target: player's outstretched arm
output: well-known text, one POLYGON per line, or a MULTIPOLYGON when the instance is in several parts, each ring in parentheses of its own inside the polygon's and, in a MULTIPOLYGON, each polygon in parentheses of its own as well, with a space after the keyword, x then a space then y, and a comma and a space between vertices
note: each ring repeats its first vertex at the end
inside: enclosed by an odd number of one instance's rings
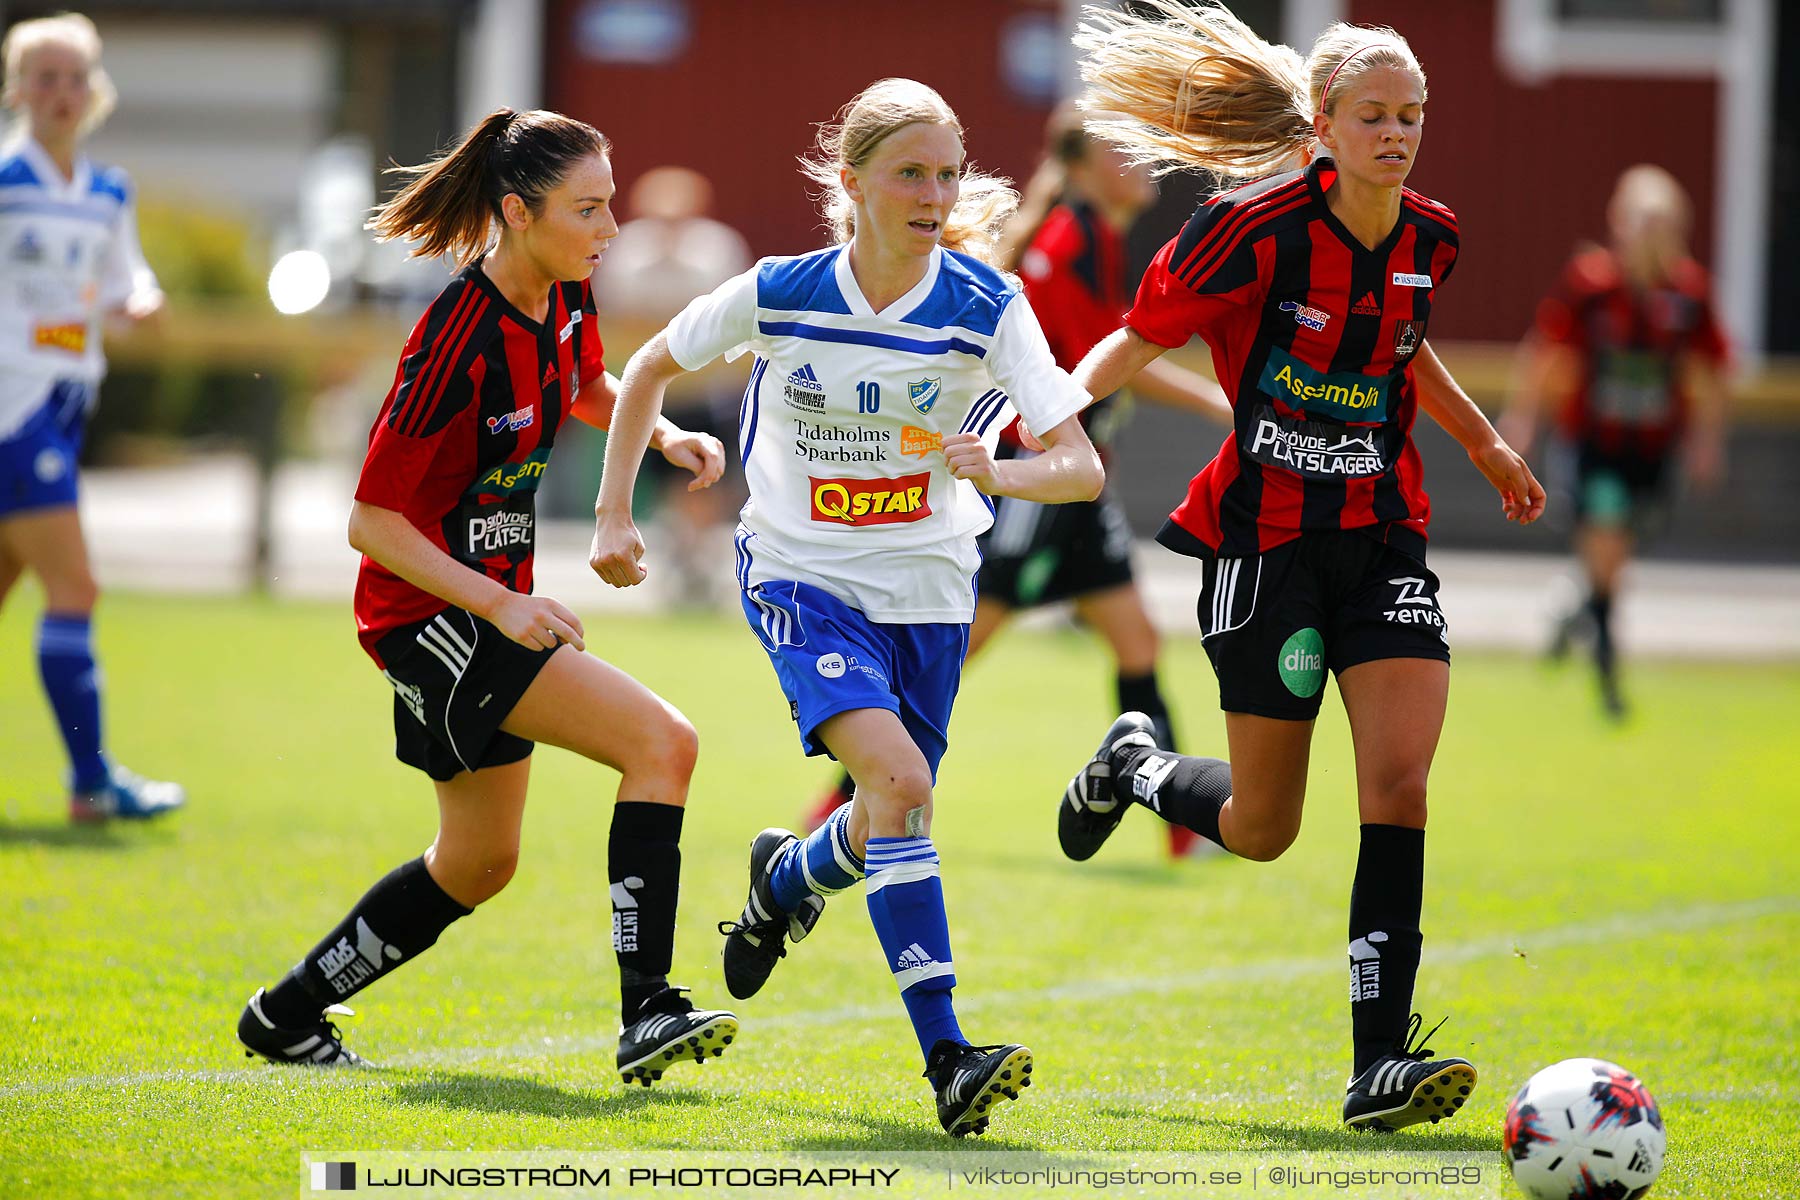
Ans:
POLYGON ((1686 448, 1684 465, 1689 478, 1700 489, 1709 490, 1718 486, 1725 472, 1725 440, 1729 408, 1729 395, 1724 372, 1717 363, 1693 354, 1683 355, 1681 367, 1688 393, 1692 400, 1692 422, 1686 448))
MULTIPOLYGON (((695 491, 710 486, 722 477, 725 464, 723 444, 710 434, 685 430, 664 416, 657 418, 649 440, 649 448, 658 449, 671 464, 691 472, 696 477, 688 484, 688 490, 695 491)), ((603 371, 599 378, 585 384, 572 409, 573 414, 585 423, 600 429, 609 429, 621 382, 609 373, 603 371)))
POLYGON ((1543 515, 1546 494, 1522 457, 1503 440, 1473 400, 1456 383, 1428 343, 1424 343, 1414 361, 1413 370, 1421 408, 1456 438, 1474 463, 1501 496, 1504 514, 1509 519, 1526 525, 1543 515))
POLYGON ((1546 408, 1553 410, 1564 402, 1577 386, 1580 365, 1574 351, 1549 339, 1535 328, 1520 343, 1514 373, 1514 381, 1498 425, 1502 437, 1522 454, 1531 454, 1546 408))
POLYGON ((687 490, 693 492, 709 487, 721 478, 725 467, 725 454, 722 442, 712 434, 684 430, 663 418, 656 446, 669 464, 688 471, 695 477, 687 484, 687 490))
POLYGON ((666 331, 658 333, 629 360, 612 409, 602 479, 595 507, 596 527, 589 558, 590 566, 603 580, 616 587, 630 587, 644 580, 646 573, 641 561, 645 547, 632 519, 631 502, 640 463, 659 422, 667 383, 685 371, 669 352, 666 331))
MULTIPOLYGON (((1123 326, 1095 345, 1071 374, 1077 384, 1093 398, 1108 396, 1134 379, 1144 367, 1166 352, 1167 348, 1149 341, 1128 326, 1123 326)), ((1020 424, 1021 439, 1030 450, 1041 451, 1046 445, 1020 424)))
POLYGON ((403 513, 356 500, 349 523, 349 541, 355 549, 412 584, 491 623, 512 640, 532 649, 548 649, 565 642, 584 650, 584 629, 577 615, 553 598, 515 592, 452 558, 423 535, 403 513))
POLYGON ((978 435, 970 433, 952 435, 944 439, 943 452, 954 477, 971 481, 985 494, 1010 496, 1042 503, 1062 503, 1095 500, 1104 484, 1104 469, 1077 416, 1072 416, 1037 437, 1045 452, 1029 458, 996 461, 978 435))
POLYGON ((1148 340, 1127 324, 1109 335, 1091 349, 1072 373, 1076 383, 1095 398, 1110 395, 1133 381, 1145 367, 1165 353, 1168 348, 1148 340))
POLYGON ((1152 359, 1141 367, 1130 385, 1134 391, 1145 398, 1170 407, 1196 413, 1230 427, 1234 422, 1230 401, 1222 387, 1213 379, 1170 362, 1152 359))

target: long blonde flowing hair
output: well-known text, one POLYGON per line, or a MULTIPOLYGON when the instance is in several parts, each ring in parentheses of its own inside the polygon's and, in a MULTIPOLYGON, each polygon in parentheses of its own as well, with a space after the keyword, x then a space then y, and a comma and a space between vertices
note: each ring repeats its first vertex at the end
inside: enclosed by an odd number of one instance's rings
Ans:
POLYGON ((1365 71, 1396 67, 1414 76, 1424 94, 1426 78, 1408 43, 1393 29, 1334 23, 1321 33, 1306 59, 1291 47, 1264 41, 1230 11, 1216 4, 1191 6, 1172 0, 1141 0, 1134 8, 1153 12, 1147 16, 1089 6, 1075 38, 1085 92, 1080 101, 1092 132, 1116 144, 1132 161, 1156 164, 1159 174, 1190 167, 1228 178, 1258 177, 1295 164, 1315 142, 1314 113, 1332 114, 1338 100, 1365 71))
MULTIPOLYGON (((953 110, 934 89, 908 78, 886 78, 871 84, 841 109, 834 120, 821 126, 813 152, 800 160, 804 174, 821 188, 819 198, 824 224, 837 244, 847 243, 855 234, 855 204, 844 190, 840 175, 841 169, 863 167, 886 138, 908 124, 920 122, 948 126, 961 138, 965 130, 953 110)), ((942 246, 993 264, 1001 228, 1017 209, 1020 198, 1008 180, 965 167, 959 182, 959 198, 947 218, 939 241, 942 246)))

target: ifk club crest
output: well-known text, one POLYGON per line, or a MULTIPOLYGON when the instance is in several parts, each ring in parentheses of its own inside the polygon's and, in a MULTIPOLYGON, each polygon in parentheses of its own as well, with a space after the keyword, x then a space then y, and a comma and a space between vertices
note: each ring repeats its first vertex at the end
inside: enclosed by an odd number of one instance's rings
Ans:
POLYGON ((919 381, 907 383, 908 399, 921 415, 928 414, 939 397, 941 389, 941 378, 930 378, 919 381))

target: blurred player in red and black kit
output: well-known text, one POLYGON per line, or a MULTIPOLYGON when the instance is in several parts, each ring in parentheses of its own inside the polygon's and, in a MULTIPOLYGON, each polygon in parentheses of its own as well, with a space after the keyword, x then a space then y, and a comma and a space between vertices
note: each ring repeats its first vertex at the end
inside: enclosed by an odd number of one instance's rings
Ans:
MULTIPOLYGON (((1046 155, 1027 187, 1024 203, 1002 236, 1000 266, 1017 273, 1059 366, 1071 371, 1094 346, 1121 326, 1134 289, 1124 236, 1157 196, 1149 169, 1088 135, 1073 107, 1064 107, 1050 119, 1046 155)), ((1052 506, 1005 496, 997 500, 993 527, 982 537, 977 606, 967 653, 972 658, 1017 610, 1070 599, 1079 618, 1106 639, 1116 666, 1116 695, 1120 710, 1143 711, 1156 724, 1158 744, 1174 749, 1175 733, 1157 679, 1158 637, 1134 580, 1131 559, 1133 538, 1123 507, 1109 487, 1097 500, 1052 506)), ((1133 390, 1149 398, 1231 423, 1230 405, 1216 382, 1170 363, 1153 362, 1132 381, 1133 390)), ((1097 398, 1081 418, 1091 440, 1106 462, 1124 415, 1116 394, 1097 398)), ((810 816, 815 826, 850 798, 851 781, 844 773, 810 816)), ((1179 825, 1166 827, 1171 858, 1211 845, 1179 825)), ((1003 432, 995 457, 1008 460, 1035 453, 1022 444, 1016 421, 1003 432)))
POLYGON ((1568 265, 1556 290, 1540 304, 1534 329, 1525 342, 1520 380, 1502 423, 1510 441, 1527 448, 1535 436, 1540 404, 1552 406, 1557 430, 1573 455, 1574 541, 1589 591, 1578 608, 1560 618, 1550 650, 1561 659, 1578 634, 1590 638, 1604 706, 1615 719, 1626 712, 1618 681, 1612 615, 1621 578, 1638 537, 1653 534, 1667 521, 1672 459, 1684 448, 1688 478, 1700 488, 1714 487, 1722 475, 1728 347, 1714 310, 1707 273, 1688 253, 1689 202, 1679 183, 1664 169, 1645 163, 1622 173, 1609 204, 1610 247, 1583 247, 1568 265))
MULTIPOLYGON (((455 252, 464 267, 417 323, 373 429, 350 523, 350 540, 364 555, 354 600, 360 640, 395 691, 396 755, 434 780, 441 819, 433 845, 386 876, 274 987, 251 997, 237 1028, 248 1049, 276 1062, 357 1065, 327 1016, 343 1000, 428 949, 448 926, 503 889, 515 871, 533 742, 549 742, 621 771, 608 851, 614 946, 621 977, 620 1072, 647 1084, 674 1061, 720 1052, 736 1033, 732 1013, 696 1010, 666 979, 672 956, 683 809, 697 751, 696 734, 681 713, 623 672, 585 653, 581 621, 556 599, 531 595, 537 487, 559 428, 571 416, 605 428, 619 384, 606 372, 588 277, 615 232, 610 145, 593 127, 559 114, 498 109, 439 160, 407 171, 413 180, 376 213, 370 227, 384 238, 412 238, 421 257, 455 252)), ((651 440, 706 487, 723 471, 722 445, 664 421, 651 440)))
POLYGON ((1361 835, 1348 926, 1353 1061, 1341 1114, 1348 1127, 1394 1129, 1455 1114, 1477 1082, 1474 1066, 1457 1056, 1432 1061, 1411 1005, 1420 960, 1427 780, 1448 704, 1449 650, 1436 577, 1424 563, 1429 508, 1411 426, 1422 409, 1453 434, 1498 493, 1507 518, 1527 523, 1542 514, 1544 491, 1438 360, 1424 339, 1434 303, 1458 256, 1457 224, 1449 209, 1404 188, 1422 135, 1425 76, 1410 48, 1394 31, 1332 24, 1306 57, 1264 42, 1224 8, 1145 0, 1146 17, 1093 10, 1078 37, 1091 129, 1143 159, 1260 180, 1209 199, 1150 265, 1126 324, 1085 358, 1075 377, 1094 396, 1112 393, 1147 363, 1198 334, 1211 346, 1217 375, 1232 401, 1236 426, 1158 535, 1163 544, 1204 564, 1197 614, 1225 713, 1231 761, 1178 755, 1159 745, 1144 714, 1124 713, 1065 791, 1058 813, 1059 842, 1072 860, 1091 858, 1135 803, 1248 859, 1273 860, 1293 844, 1301 824, 1313 731, 1328 671, 1336 675, 1353 742, 1361 835))

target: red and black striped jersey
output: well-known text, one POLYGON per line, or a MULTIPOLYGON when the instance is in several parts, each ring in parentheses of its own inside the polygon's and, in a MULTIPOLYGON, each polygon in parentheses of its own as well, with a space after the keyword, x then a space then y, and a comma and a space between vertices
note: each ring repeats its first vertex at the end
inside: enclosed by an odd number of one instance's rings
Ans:
MULTIPOLYGON (((1024 295, 1038 319, 1059 367, 1071 372, 1095 345, 1119 328, 1130 305, 1131 285, 1126 247, 1121 236, 1090 204, 1066 201, 1053 207, 1022 256, 1019 272, 1024 295)), ((1114 431, 1112 397, 1102 397, 1081 412, 1082 423, 1098 447, 1104 449, 1114 431)), ((1016 420, 1004 433, 1005 440, 1017 443, 1016 420)))
POLYGON ((1019 267, 1024 293, 1039 321, 1059 367, 1071 372, 1092 347, 1121 326, 1132 299, 1126 248, 1120 234, 1091 206, 1077 201, 1060 203, 1051 210, 1024 253, 1019 267))
MULTIPOLYGON (((1107 335, 1125 323, 1125 309, 1129 309, 1132 284, 1125 240, 1088 202, 1064 200, 1048 212, 1019 263, 1019 281, 1059 367, 1070 372, 1107 335)), ((1110 396, 1102 396, 1082 410, 1082 426, 1102 454, 1112 442, 1118 411, 1110 396)), ((1019 442, 1019 422, 1016 418, 1003 435, 1008 443, 1019 442)))
MULTIPOLYGON (((569 415, 584 380, 599 381, 605 368, 591 290, 587 281, 554 283, 542 324, 515 309, 477 264, 461 270, 421 317, 407 341, 391 388, 374 423, 355 495, 358 501, 403 513, 430 541, 454 558, 516 592, 531 592, 535 530, 535 494, 558 430, 569 415)), ((360 640, 370 655, 383 633, 442 611, 447 603, 364 556, 353 599, 360 640)))
POLYGON ((1715 315, 1706 270, 1690 259, 1679 260, 1667 278, 1644 290, 1628 282, 1613 251, 1596 247, 1576 254, 1556 290, 1540 304, 1536 324, 1544 338, 1575 350, 1580 361, 1577 383, 1559 414, 1559 427, 1569 439, 1607 454, 1657 459, 1664 455, 1685 427, 1689 401, 1683 373, 1687 354, 1722 367, 1728 357, 1728 344, 1715 315))
POLYGON ((1307 168, 1246 185, 1207 200, 1146 271, 1127 323, 1151 342, 1174 348, 1198 334, 1212 349, 1216 376, 1234 405, 1234 431, 1195 479, 1158 539, 1180 552, 1256 555, 1310 530, 1360 529, 1422 558, 1429 515, 1420 459, 1410 433, 1418 409, 1411 364, 1426 335, 1435 289, 1450 277, 1459 250, 1456 220, 1447 207, 1403 188, 1398 222, 1382 244, 1368 249, 1329 211, 1325 196, 1338 174, 1331 160, 1320 157, 1307 168))

